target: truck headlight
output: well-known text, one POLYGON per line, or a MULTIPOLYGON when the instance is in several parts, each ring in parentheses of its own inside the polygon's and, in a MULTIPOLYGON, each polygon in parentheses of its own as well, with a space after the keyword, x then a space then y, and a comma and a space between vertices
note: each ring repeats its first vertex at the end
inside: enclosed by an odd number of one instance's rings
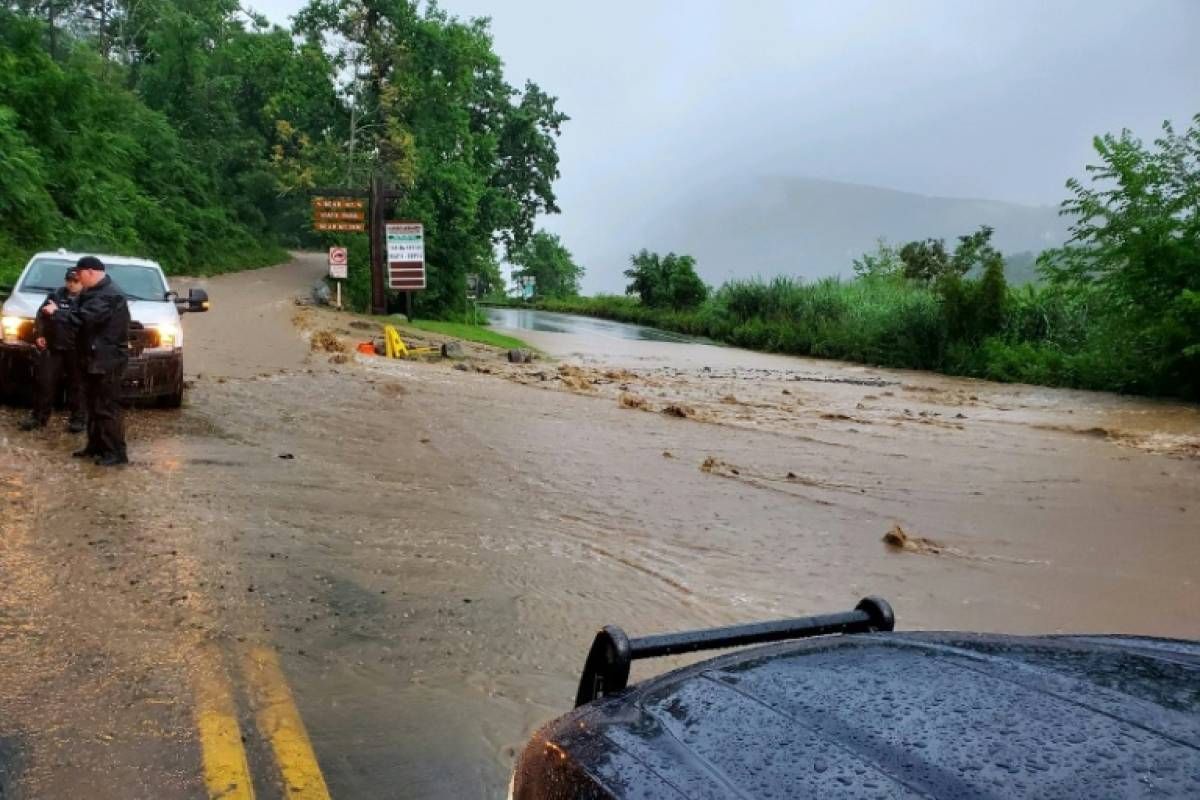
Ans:
POLYGON ((0 322, 4 341, 19 341, 24 326, 33 324, 33 319, 22 317, 5 315, 0 322))
POLYGON ((158 346, 164 348, 174 348, 178 344, 180 337, 179 326, 169 323, 164 323, 155 327, 158 334, 158 346))

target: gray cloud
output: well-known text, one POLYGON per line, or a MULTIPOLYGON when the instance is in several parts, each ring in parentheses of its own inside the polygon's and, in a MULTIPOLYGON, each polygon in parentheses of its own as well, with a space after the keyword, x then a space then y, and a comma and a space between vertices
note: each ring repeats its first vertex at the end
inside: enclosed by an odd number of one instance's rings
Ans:
MULTIPOLYGON (((619 288, 620 256, 646 244, 649 223, 685 206, 698 191, 719 193, 724 182, 743 186, 748 178, 807 177, 887 187, 929 195, 984 198, 1030 204, 1055 204, 1064 196, 1063 183, 1090 161, 1092 135, 1127 127, 1151 139, 1164 118, 1182 124, 1200 109, 1200 3, 1193 0, 1087 0, 966 2, 638 2, 578 3, 549 0, 443 0, 442 7, 458 16, 492 16, 496 47, 514 84, 531 78, 557 97, 571 118, 560 143, 563 176, 557 187, 563 214, 547 221, 588 268, 587 290, 619 288)), ((252 4, 279 22, 303 4, 297 0, 260 0, 252 4)), ((667 246, 686 252, 687 241, 667 246)))

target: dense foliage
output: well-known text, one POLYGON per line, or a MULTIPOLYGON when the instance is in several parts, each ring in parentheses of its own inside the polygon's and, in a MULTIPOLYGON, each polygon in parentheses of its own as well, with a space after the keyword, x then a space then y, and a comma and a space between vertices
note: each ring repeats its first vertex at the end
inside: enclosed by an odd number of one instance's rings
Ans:
POLYGON ((543 231, 537 231, 524 246, 517 248, 508 258, 514 269, 512 275, 514 279, 532 277, 535 281, 535 298, 559 298, 575 296, 579 293, 580 283, 585 269, 576 264, 571 253, 562 243, 559 236, 543 231))
POLYGON ((536 215, 557 212, 552 183, 558 175, 557 136, 565 116, 535 83, 518 90, 505 82, 485 21, 461 21, 417 0, 313 0, 297 15, 293 32, 250 15, 234 0, 0 0, 0 284, 36 249, 60 246, 151 255, 173 272, 253 266, 283 258, 280 245, 347 243, 351 248, 350 300, 363 307, 370 296, 365 236, 315 236, 309 229, 309 190, 331 186, 364 187, 375 174, 403 195, 388 211, 389 218, 421 220, 426 228, 429 289, 417 297, 422 312, 435 315, 462 307, 468 273, 481 275, 485 288, 500 284, 496 248, 510 255, 531 240, 536 215))
POLYGON ((653 308, 679 310, 695 308, 707 298, 709 289, 695 271, 695 259, 688 255, 678 255, 670 253, 663 257, 644 249, 630 258, 631 267, 623 273, 630 281, 626 291, 628 295, 636 295, 644 305, 653 308))
MULTIPOLYGON (((9 277, 33 249, 60 246, 99 251, 117 251, 157 256, 172 271, 249 266, 278 260, 283 254, 267 231, 266 216, 253 196, 239 195, 240 205, 230 201, 230 182, 237 179, 250 187, 255 179, 245 163, 223 164, 199 158, 199 151, 215 139, 173 117, 183 108, 194 108, 192 98, 172 98, 149 88, 143 93, 128 87, 156 87, 168 82, 163 73, 172 69, 161 56, 140 58, 136 67, 115 61, 115 45, 110 45, 111 59, 61 32, 50 39, 46 24, 0 7, 0 261, 9 277)), ((138 47, 158 54, 159 39, 148 36, 138 47)), ((58 14, 66 14, 67 3, 58 3, 58 14)))
POLYGON ((1072 196, 1062 207, 1073 218, 1072 239, 1065 247, 1044 253, 1039 262, 1047 280, 1011 288, 1006 285, 1003 259, 991 246, 987 227, 962 238, 952 252, 941 240, 927 240, 893 248, 885 244, 855 261, 855 280, 827 279, 807 284, 788 278, 727 283, 696 308, 657 307, 632 297, 604 296, 543 303, 550 310, 589 314, 665 328, 755 349, 842 359, 894 367, 931 369, 998 380, 1200 398, 1200 115, 1183 135, 1169 129, 1150 148, 1127 133, 1096 140, 1101 165, 1089 168, 1093 183, 1068 182, 1072 196))

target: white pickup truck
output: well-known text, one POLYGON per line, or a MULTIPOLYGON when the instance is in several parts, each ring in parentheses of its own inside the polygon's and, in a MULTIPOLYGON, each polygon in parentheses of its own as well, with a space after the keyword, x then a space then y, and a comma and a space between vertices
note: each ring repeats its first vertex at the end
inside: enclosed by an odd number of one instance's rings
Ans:
MULTIPOLYGON (((190 289, 187 299, 181 299, 171 290, 160 265, 154 261, 123 256, 99 255, 107 273, 127 297, 131 318, 129 361, 122 382, 122 397, 128 400, 152 400, 164 407, 179 407, 183 397, 183 334, 180 313, 208 311, 208 294, 202 289, 190 289)), ((63 284, 65 271, 74 265, 83 254, 61 251, 36 253, 23 270, 10 297, 3 303, 0 336, 0 398, 8 400, 27 395, 32 384, 32 364, 34 319, 47 294, 63 284)))

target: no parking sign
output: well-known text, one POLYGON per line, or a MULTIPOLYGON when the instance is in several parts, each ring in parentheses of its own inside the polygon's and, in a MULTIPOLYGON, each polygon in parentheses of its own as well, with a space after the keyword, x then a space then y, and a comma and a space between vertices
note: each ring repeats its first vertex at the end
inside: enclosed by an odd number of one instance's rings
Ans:
POLYGON ((328 256, 329 276, 334 279, 346 279, 348 272, 348 250, 344 247, 330 247, 328 256))

